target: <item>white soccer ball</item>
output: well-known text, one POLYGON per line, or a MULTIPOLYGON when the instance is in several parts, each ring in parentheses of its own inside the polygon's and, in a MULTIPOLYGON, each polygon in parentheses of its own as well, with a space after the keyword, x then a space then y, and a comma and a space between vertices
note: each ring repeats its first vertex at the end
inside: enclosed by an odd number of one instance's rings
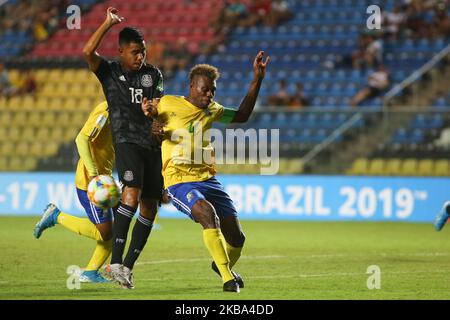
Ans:
POLYGON ((104 210, 114 207, 118 204, 121 196, 121 191, 113 177, 106 175, 99 175, 90 181, 87 192, 90 202, 96 206, 104 210))

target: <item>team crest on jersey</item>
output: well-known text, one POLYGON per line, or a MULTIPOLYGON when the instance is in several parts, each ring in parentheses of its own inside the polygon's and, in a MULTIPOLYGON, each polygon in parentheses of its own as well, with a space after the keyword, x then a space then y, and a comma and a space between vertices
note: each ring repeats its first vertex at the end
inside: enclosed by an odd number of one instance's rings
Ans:
POLYGON ((133 172, 128 170, 129 171, 125 171, 124 176, 124 180, 129 182, 132 181, 133 181, 134 177, 133 172))
POLYGON ((141 83, 143 87, 151 87, 153 84, 153 80, 151 76, 147 74, 145 75, 143 75, 141 79, 141 83))
POLYGON ((191 203, 191 201, 193 197, 193 193, 191 192, 189 192, 186 196, 186 197, 189 203, 190 201, 191 203))

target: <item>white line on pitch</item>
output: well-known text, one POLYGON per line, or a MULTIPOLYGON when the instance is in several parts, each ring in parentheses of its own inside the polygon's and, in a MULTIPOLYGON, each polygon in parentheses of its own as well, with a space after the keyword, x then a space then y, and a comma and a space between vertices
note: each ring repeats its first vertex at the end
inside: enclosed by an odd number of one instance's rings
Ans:
MULTIPOLYGON (((188 258, 186 259, 179 259, 161 260, 149 261, 141 262, 137 262, 136 265, 161 264, 169 263, 186 262, 194 262, 205 261, 209 261, 212 259, 210 258, 188 258)), ((275 259, 282 258, 285 256, 277 255, 270 255, 266 256, 242 256, 240 259, 270 259, 275 259)))

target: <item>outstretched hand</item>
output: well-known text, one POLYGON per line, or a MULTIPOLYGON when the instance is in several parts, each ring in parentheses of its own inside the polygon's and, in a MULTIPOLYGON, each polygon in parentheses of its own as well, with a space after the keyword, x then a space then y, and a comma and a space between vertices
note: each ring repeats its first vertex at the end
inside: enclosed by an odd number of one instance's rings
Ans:
POLYGON ((263 61, 264 55, 264 51, 260 51, 256 56, 253 65, 254 75, 256 79, 263 79, 265 75, 266 71, 266 67, 269 61, 270 61, 270 57, 268 55, 265 60, 266 61, 263 61))
POLYGON ((106 22, 111 26, 112 26, 121 22, 124 20, 124 17, 120 17, 117 9, 113 7, 109 7, 107 10, 106 22))

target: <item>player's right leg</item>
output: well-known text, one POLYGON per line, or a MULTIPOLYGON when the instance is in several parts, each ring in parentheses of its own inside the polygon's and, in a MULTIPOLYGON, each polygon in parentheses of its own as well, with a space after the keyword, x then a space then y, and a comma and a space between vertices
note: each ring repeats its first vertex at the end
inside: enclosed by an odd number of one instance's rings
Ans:
POLYGON ((440 231, 443 228, 447 221, 450 217, 450 201, 446 201, 441 209, 441 210, 435 218, 434 224, 436 231, 440 231))
POLYGON ((239 292, 239 285, 231 272, 229 264, 229 258, 226 249, 226 243, 223 235, 220 229, 220 222, 217 216, 214 208, 194 186, 202 183, 200 182, 196 183, 182 183, 169 187, 168 191, 174 205, 177 209, 186 214, 192 219, 202 225, 203 229, 203 237, 204 243, 212 257, 222 278, 224 291, 233 292, 239 292))

